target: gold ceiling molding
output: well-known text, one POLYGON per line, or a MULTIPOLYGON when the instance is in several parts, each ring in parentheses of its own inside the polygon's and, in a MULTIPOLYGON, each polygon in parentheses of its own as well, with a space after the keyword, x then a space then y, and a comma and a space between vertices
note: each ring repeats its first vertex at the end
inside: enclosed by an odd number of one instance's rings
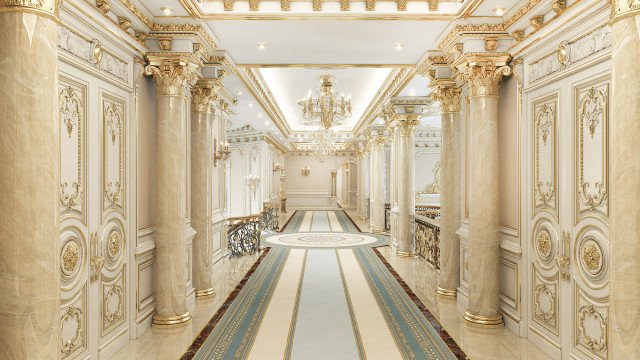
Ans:
POLYGON ((454 14, 432 14, 408 13, 398 12, 397 14, 391 13, 378 13, 371 11, 367 13, 321 13, 317 12, 305 13, 265 13, 261 14, 257 12, 253 13, 229 13, 203 14, 197 17, 197 19, 208 20, 270 20, 358 20, 369 21, 373 20, 406 21, 445 21, 458 19, 458 15, 454 14))
POLYGON ((193 33, 199 35, 206 44, 213 50, 217 49, 217 45, 213 38, 209 35, 205 28, 201 25, 193 24, 164 24, 156 23, 150 28, 154 32, 184 33, 193 33))
POLYGON ((154 22, 150 19, 137 7, 129 0, 117 0, 134 15, 147 26, 152 29, 154 22))
POLYGON ((416 73, 416 69, 401 68, 393 71, 388 75, 380 89, 372 100, 365 111, 363 116, 359 119, 355 126, 353 131, 355 136, 359 136, 360 132, 376 118, 379 114, 387 100, 394 96, 404 87, 407 82, 411 80, 416 73))
POLYGON ((303 63, 283 63, 261 64, 250 64, 246 63, 244 64, 237 64, 235 65, 241 68, 297 68, 320 69, 350 68, 411 68, 415 67, 415 64, 370 64, 362 63, 340 64, 333 64, 329 63, 325 64, 303 63))
POLYGON ((285 137, 289 137, 291 130, 285 118, 267 86, 258 69, 252 68, 240 68, 234 66, 236 74, 262 106, 274 123, 285 137))
POLYGON ((468 24, 456 25, 453 30, 446 35, 443 40, 438 43, 437 48, 443 51, 448 48, 449 48, 453 40, 464 33, 468 33, 480 35, 483 34, 487 34, 504 33, 506 29, 505 25, 501 23, 493 24, 488 24, 468 24))
POLYGON ((524 6, 517 11, 509 18, 504 22, 504 31, 508 28, 523 17, 526 14, 534 7, 543 1, 541 0, 529 0, 529 2, 524 6))

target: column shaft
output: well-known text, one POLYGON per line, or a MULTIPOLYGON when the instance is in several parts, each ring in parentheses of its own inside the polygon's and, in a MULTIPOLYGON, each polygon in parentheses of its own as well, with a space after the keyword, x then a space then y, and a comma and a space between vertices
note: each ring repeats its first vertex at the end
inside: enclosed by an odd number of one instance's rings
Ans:
POLYGON ((611 182, 609 187, 611 264, 610 285, 609 335, 608 354, 609 359, 640 359, 640 261, 640 207, 637 202, 640 197, 640 164, 637 147, 640 141, 640 68, 635 62, 640 56, 640 14, 620 19, 612 24, 613 40, 612 63, 613 61, 611 121, 609 125, 610 137, 610 153, 611 165, 609 178, 611 182))
POLYGON ((187 135, 187 119, 185 115, 186 104, 185 89, 189 81, 197 79, 196 65, 181 57, 185 55, 160 54, 162 55, 148 55, 150 65, 145 68, 145 74, 153 75, 157 85, 157 133, 156 175, 157 179, 156 210, 157 215, 155 295, 156 311, 153 317, 153 325, 172 325, 184 323, 191 319, 186 302, 186 283, 187 279, 186 246, 185 239, 186 235, 187 197, 186 167, 187 161, 186 145, 187 135))
POLYGON ((214 190, 212 180, 213 155, 214 147, 212 136, 212 125, 211 102, 214 89, 207 84, 212 80, 206 79, 198 83, 192 91, 192 99, 191 148, 191 224, 197 232, 193 240, 193 283, 195 288, 196 298, 209 297, 215 294, 212 267, 213 258, 212 219, 212 191, 214 190))
POLYGON ((384 136, 377 136, 372 149, 372 157, 373 161, 372 174, 372 209, 371 220, 372 232, 377 233, 384 233, 384 206, 385 200, 384 196, 385 178, 385 167, 384 136))
POLYGON ((415 238, 413 232, 415 217, 415 181, 414 177, 415 169, 415 147, 413 133, 413 125, 408 125, 404 122, 409 120, 402 120, 402 124, 398 125, 396 140, 395 144, 397 164, 395 169, 399 175, 395 178, 401 180, 401 183, 395 183, 395 189, 397 196, 398 217, 397 221, 397 256, 412 257, 417 255, 415 247, 415 238))
POLYGON ((59 168, 60 158, 57 89, 58 64, 57 51, 58 26, 53 16, 27 12, 32 9, 17 6, 7 9, 5 4, 0 4, 0 58, 2 62, 0 69, 0 134, 0 186, 4 191, 0 201, 0 323, 0 358, 13 359, 41 359, 55 357, 60 353, 60 274, 59 251, 59 168))

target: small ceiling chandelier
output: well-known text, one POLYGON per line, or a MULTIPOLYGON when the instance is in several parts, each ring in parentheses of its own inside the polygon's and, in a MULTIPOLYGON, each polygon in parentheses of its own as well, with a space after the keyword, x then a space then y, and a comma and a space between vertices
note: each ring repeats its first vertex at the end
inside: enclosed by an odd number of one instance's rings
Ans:
POLYGON ((327 73, 318 77, 318 87, 314 98, 314 93, 310 90, 306 97, 297 103, 302 106, 303 114, 304 124, 313 126, 317 125, 329 129, 330 127, 342 124, 342 120, 351 116, 351 106, 350 95, 345 98, 344 94, 338 97, 333 86, 335 83, 335 77, 327 73))
POLYGON ((332 154, 334 149, 333 148, 334 133, 331 129, 319 128, 312 133, 313 140, 312 145, 312 150, 315 156, 323 159, 332 154))

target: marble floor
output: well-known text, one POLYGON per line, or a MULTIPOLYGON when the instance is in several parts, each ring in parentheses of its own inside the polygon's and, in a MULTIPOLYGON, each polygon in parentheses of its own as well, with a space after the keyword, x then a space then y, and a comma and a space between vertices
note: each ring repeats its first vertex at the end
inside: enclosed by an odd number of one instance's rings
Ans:
MULTIPOLYGON (((443 299, 435 296, 435 271, 423 259, 397 259, 391 246, 378 248, 388 261, 428 308, 471 359, 550 359, 527 340, 519 337, 507 329, 481 331, 467 326, 462 318, 463 311, 457 308, 455 301, 443 299)), ((192 341, 221 305, 259 256, 255 255, 231 260, 225 259, 220 270, 217 282, 217 296, 209 301, 198 301, 191 310, 194 319, 190 324, 174 329, 162 329, 152 328, 136 340, 132 340, 114 356, 114 359, 178 359, 190 345, 192 341)), ((365 223, 357 219, 353 210, 345 210, 362 230, 368 229, 365 223)), ((283 226, 296 209, 289 209, 289 212, 280 216, 280 224, 283 226)))

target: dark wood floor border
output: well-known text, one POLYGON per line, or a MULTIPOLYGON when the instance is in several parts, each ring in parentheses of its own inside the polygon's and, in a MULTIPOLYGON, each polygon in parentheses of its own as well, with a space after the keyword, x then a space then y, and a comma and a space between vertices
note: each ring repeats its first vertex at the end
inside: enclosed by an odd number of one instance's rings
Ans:
POLYGON ((363 232, 360 228, 347 212, 344 210, 341 211, 347 216, 347 217, 350 221, 355 227, 358 231, 362 233, 363 232))
POLYGON ((266 248, 233 291, 229 295, 221 306, 201 331, 181 358, 181 360, 188 360, 192 359, 208 337, 213 331, 215 327, 219 322, 238 295, 249 279, 255 271, 271 248, 266 248))
POLYGON ((280 233, 284 231, 295 216, 298 211, 299 210, 295 210, 293 213, 286 222, 282 228, 278 229, 277 233, 278 232, 280 233))
POLYGON ((374 248, 374 251, 389 271, 418 308, 448 347, 458 359, 468 359, 466 355, 455 341, 441 325, 439 322, 426 307, 418 297, 387 261, 384 256, 380 253, 378 249, 374 248))

